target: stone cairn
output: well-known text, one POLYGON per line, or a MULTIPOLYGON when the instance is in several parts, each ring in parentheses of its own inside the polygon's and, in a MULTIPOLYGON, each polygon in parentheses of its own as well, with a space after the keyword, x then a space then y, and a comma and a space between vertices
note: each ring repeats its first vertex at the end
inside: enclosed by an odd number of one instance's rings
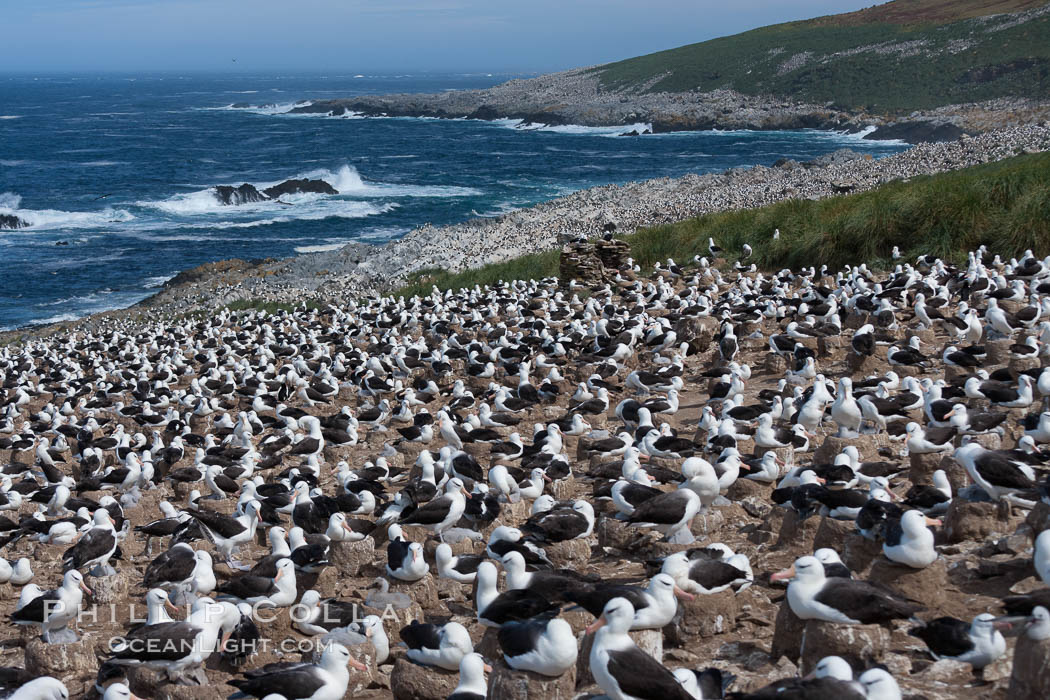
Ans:
POLYGON ((561 251, 559 266, 559 277, 565 283, 574 279, 579 283, 590 286, 599 285, 613 278, 618 270, 627 266, 627 261, 630 255, 630 245, 624 241, 610 238, 577 241, 567 244, 561 251))

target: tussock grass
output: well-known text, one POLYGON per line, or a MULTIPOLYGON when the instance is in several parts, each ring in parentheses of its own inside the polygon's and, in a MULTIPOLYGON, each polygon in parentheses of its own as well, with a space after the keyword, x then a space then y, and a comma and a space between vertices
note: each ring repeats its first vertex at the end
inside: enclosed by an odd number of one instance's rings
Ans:
POLYGON ((890 183, 868 192, 816 201, 791 200, 756 209, 712 214, 669 225, 646 229, 624 238, 631 243, 635 259, 645 267, 672 257, 681 264, 698 254, 707 256, 708 237, 713 237, 732 260, 747 242, 754 250, 753 262, 765 269, 827 265, 832 268, 863 262, 874 264, 885 263, 895 245, 911 260, 921 254, 932 254, 948 260, 964 260, 966 253, 985 243, 993 251, 1011 257, 1030 247, 1043 254, 1050 252, 1050 154, 1032 154, 967 169, 890 183), (782 238, 773 241, 774 229, 780 228, 782 238))

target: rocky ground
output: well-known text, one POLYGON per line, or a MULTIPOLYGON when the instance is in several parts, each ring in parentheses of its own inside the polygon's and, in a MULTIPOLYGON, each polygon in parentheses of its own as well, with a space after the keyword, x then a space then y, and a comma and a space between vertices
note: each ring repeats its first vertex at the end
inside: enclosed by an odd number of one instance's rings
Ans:
POLYGON ((534 124, 600 126, 649 124, 654 132, 724 129, 772 130, 806 128, 859 131, 867 127, 877 127, 866 138, 897 138, 913 143, 955 140, 961 135, 996 129, 1006 124, 1030 124, 1045 120, 1050 110, 1050 103, 1008 98, 986 103, 953 105, 900 117, 837 110, 828 106, 764 96, 747 95, 728 89, 705 92, 653 93, 646 84, 629 91, 603 89, 593 66, 525 79, 512 80, 487 89, 451 91, 433 94, 401 94, 314 101, 297 106, 292 113, 345 115, 496 119, 508 118, 534 124), (1009 121, 997 120, 1002 114, 1009 114, 1009 121))

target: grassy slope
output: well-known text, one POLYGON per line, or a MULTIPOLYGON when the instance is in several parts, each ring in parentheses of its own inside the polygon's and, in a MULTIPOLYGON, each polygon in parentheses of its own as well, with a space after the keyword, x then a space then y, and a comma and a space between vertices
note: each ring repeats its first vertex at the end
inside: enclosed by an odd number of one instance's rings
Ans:
MULTIPOLYGON (((833 268, 863 262, 878 266, 888 264, 892 247, 899 246, 908 260, 926 252, 957 261, 965 259, 966 252, 985 244, 994 252, 1013 257, 1032 247, 1040 256, 1050 253, 1050 153, 1021 156, 963 170, 890 183, 869 192, 820 200, 791 200, 756 209, 712 214, 668 225, 644 229, 623 238, 631 244, 633 258, 645 268, 670 257, 684 263, 697 254, 707 255, 707 237, 712 237, 732 255, 746 242, 754 248, 754 262, 764 269, 827 265, 833 268), (781 239, 773 241, 775 228, 781 229, 781 239)), ((442 290, 463 288, 505 280, 537 279, 558 274, 558 251, 551 251, 459 273, 422 272, 394 295, 428 294, 435 285, 442 290)))
POLYGON ((988 12, 1011 11, 1046 4, 1045 0, 900 0, 858 12, 772 26, 597 67, 605 89, 635 89, 644 85, 651 92, 731 88, 746 94, 769 94, 816 103, 832 102, 836 107, 885 112, 931 108, 941 105, 985 100, 1008 95, 1045 98, 1050 96, 1050 15, 994 32, 987 29, 1000 23, 986 18, 967 19, 988 12), (923 40, 926 45, 874 50, 873 45, 894 45, 923 40), (788 61, 810 52, 806 60, 788 61))

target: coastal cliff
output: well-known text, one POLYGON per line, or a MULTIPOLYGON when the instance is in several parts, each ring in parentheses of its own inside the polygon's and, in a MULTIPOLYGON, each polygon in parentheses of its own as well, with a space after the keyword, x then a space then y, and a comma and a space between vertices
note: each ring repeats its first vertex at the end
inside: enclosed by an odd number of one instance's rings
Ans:
POLYGON ((896 0, 863 11, 777 25, 613 63, 511 81, 483 90, 353 97, 308 102, 292 108, 291 113, 337 116, 518 119, 522 128, 538 125, 626 126, 625 135, 714 129, 731 130, 815 129, 866 132, 866 139, 900 139, 911 143, 953 141, 963 135, 1014 124, 1044 121, 1050 114, 1050 5, 1043 0, 896 0))

